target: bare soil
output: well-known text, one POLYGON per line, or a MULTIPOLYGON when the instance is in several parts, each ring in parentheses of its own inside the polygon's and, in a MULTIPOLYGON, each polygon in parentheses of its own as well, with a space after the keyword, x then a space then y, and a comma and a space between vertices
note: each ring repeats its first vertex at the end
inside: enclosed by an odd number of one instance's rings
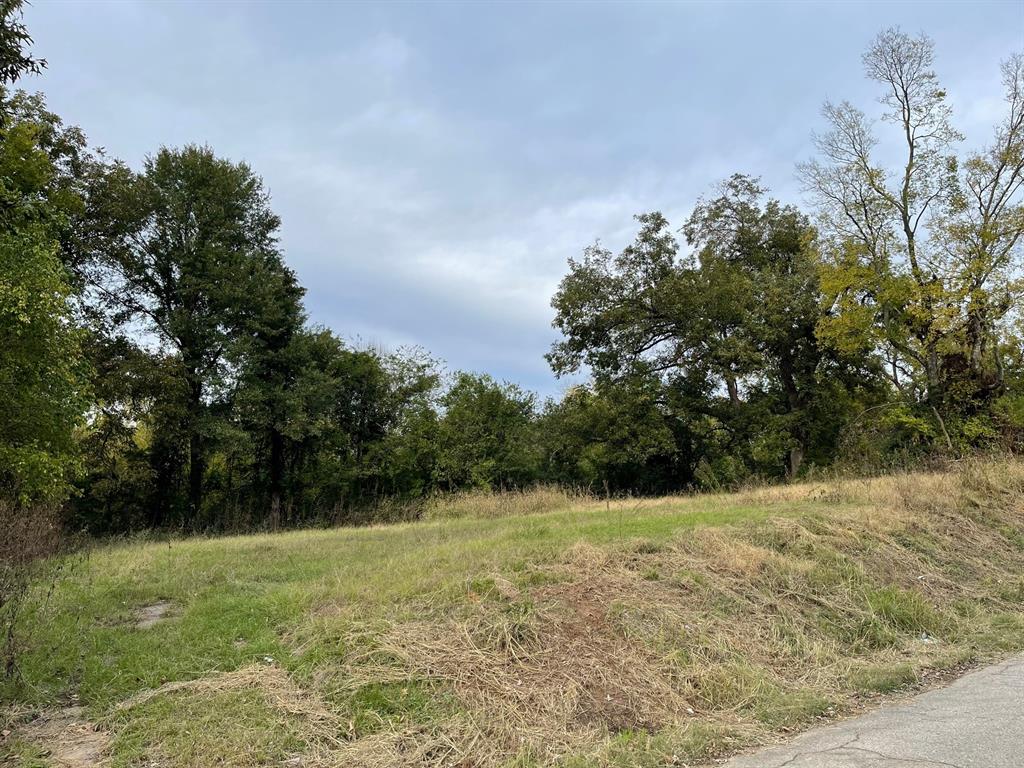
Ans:
POLYGON ((33 721, 18 729, 19 736, 47 751, 47 756, 58 768, 97 768, 106 764, 105 755, 110 740, 109 735, 85 719, 81 707, 69 707, 44 713, 33 721))
POLYGON ((147 629, 152 627, 166 618, 172 607, 171 603, 167 601, 162 601, 139 608, 136 612, 136 621, 135 626, 139 629, 147 629))

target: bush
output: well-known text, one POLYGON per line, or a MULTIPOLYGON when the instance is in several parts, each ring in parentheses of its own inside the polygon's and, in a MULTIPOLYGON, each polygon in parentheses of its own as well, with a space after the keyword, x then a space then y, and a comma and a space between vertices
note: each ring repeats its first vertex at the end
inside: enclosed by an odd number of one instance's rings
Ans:
POLYGON ((19 628, 22 616, 28 606, 33 586, 48 574, 52 585, 69 561, 59 561, 53 558, 63 550, 58 511, 54 506, 38 505, 25 507, 0 499, 0 529, 4 534, 0 539, 0 662, 3 666, 5 677, 10 678, 16 674, 18 652, 20 648, 19 628))

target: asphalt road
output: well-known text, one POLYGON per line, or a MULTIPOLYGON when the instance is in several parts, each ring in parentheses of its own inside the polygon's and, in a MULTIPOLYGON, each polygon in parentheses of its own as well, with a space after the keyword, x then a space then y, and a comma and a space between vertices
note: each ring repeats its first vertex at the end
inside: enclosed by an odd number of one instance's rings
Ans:
POLYGON ((925 693, 906 701, 888 705, 870 713, 802 734, 783 746, 773 747, 758 753, 735 758, 725 764, 726 768, 1024 768, 1024 656, 970 673, 946 687, 925 693))

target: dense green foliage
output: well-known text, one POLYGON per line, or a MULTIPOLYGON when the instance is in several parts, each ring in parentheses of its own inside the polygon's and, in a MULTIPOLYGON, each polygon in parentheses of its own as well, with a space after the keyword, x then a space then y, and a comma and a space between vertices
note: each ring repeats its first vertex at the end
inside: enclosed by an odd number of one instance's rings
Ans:
MULTIPOLYGON (((806 212, 773 199, 754 177, 736 174, 699 202, 684 221, 671 223, 657 211, 639 215, 636 239, 618 253, 597 245, 573 260, 552 302, 560 338, 547 357, 556 374, 587 373, 591 380, 549 401, 483 374, 448 371, 422 351, 358 349, 306 319, 301 284, 284 260, 269 194, 256 172, 203 146, 158 149, 138 170, 89 149, 80 131, 63 125, 38 96, 4 92, 0 125, 0 378, 0 485, 9 501, 62 500, 70 525, 100 533, 153 528, 241 529, 363 519, 386 502, 470 488, 495 489, 554 483, 612 493, 650 493, 733 486, 754 477, 785 479, 840 462, 872 466, 993 446, 1019 448, 1024 430, 1024 359, 1021 324, 1024 151, 1024 60, 1014 56, 1004 67, 1007 113, 987 149, 961 156, 946 96, 931 70, 932 43, 887 30, 864 55, 867 74, 881 85, 887 120, 905 155, 892 169, 878 164, 869 118, 851 104, 825 105, 830 131, 818 138, 819 157, 800 168, 817 208, 806 212)), ((17 1, 1 6, 0 77, 7 84, 45 64, 30 55, 17 1)))
POLYGON ((657 376, 662 388, 663 407, 674 423, 687 425, 681 437, 688 456, 699 457, 705 481, 733 480, 749 470, 771 475, 798 473, 806 456, 822 464, 834 455, 838 430, 856 408, 884 396, 865 356, 849 355, 819 342, 815 331, 828 313, 822 307, 818 270, 819 260, 813 228, 802 214, 773 200, 762 204, 762 191, 752 179, 735 176, 724 185, 721 196, 699 204, 683 228, 691 253, 683 258, 666 220, 658 213, 638 217, 641 227, 635 242, 618 255, 593 247, 570 270, 554 300, 558 326, 565 336, 548 357, 557 372, 572 371, 586 364, 598 380, 614 382, 637 376, 657 376))
POLYGON ((22 72, 37 70, 39 65, 20 49, 30 39, 18 23, 9 21, 17 12, 17 4, 5 3, 0 8, 4 22, 0 40, 0 390, 5 394, 0 403, 0 498, 20 504, 61 499, 67 492, 77 454, 73 433, 87 405, 80 331, 72 320, 69 300, 73 291, 60 257, 60 239, 73 208, 60 183, 60 171, 54 159, 54 118, 41 110, 39 101, 17 94, 12 96, 5 87, 22 72))

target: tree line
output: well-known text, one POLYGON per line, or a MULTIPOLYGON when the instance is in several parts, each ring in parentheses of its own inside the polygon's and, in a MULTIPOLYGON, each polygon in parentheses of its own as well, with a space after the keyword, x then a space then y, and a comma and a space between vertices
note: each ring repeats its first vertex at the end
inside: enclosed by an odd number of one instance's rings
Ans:
POLYGON ((1021 313, 1024 158, 1024 58, 1012 55, 1003 66, 1005 114, 988 138, 968 143, 956 130, 946 94, 934 73, 932 42, 894 30, 882 32, 864 55, 865 74, 879 85, 881 123, 847 102, 825 104, 826 132, 816 137, 817 157, 798 169, 811 202, 806 210, 774 200, 756 177, 738 174, 719 184, 679 223, 655 211, 638 215, 635 241, 616 253, 597 243, 572 260, 552 302, 560 338, 546 356, 555 374, 586 373, 590 380, 542 403, 534 393, 476 372, 449 372, 422 349, 382 350, 356 346, 307 317, 299 278, 286 262, 268 189, 253 169, 200 145, 158 149, 137 169, 90 147, 83 133, 48 110, 42 96, 17 89, 18 80, 46 66, 31 55, 18 0, 3 0, 0 40, 0 424, 0 494, 10 509, 58 508, 65 525, 101 534, 146 529, 235 530, 362 520, 380 503, 467 489, 513 489, 551 482, 609 493, 652 493, 733 486, 753 478, 791 478, 838 463, 865 469, 993 447, 1015 450, 1024 442, 1024 330, 1021 313))

